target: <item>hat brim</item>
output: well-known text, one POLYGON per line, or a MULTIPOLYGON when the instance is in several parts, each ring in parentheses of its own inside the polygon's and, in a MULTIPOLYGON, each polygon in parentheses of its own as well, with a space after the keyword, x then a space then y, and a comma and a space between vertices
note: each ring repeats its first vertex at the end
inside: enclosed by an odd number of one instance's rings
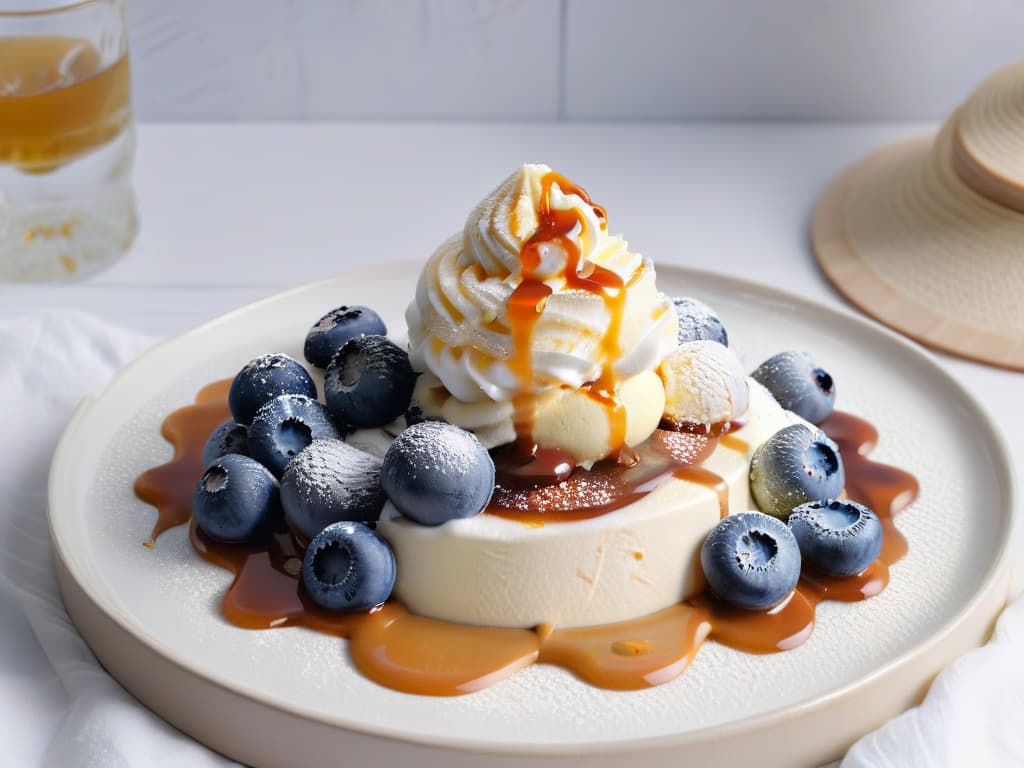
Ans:
POLYGON ((821 198, 812 220, 812 244, 820 267, 841 293, 870 316, 928 346, 971 360, 1024 372, 1024 213, 996 204, 973 191, 957 174, 952 163, 956 115, 937 135, 920 137, 879 150, 843 173, 821 198))

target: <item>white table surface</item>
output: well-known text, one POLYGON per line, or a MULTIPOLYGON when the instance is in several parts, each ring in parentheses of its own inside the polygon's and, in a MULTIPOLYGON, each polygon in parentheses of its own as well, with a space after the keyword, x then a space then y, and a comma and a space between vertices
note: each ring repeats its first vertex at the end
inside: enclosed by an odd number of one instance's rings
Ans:
MULTIPOLYGON (((121 263, 88 282, 64 286, 0 285, 0 317, 46 309, 75 308, 156 335, 171 335, 260 296, 338 272, 400 259, 426 258, 437 244, 460 227, 471 206, 522 161, 545 162, 583 184, 610 212, 611 231, 624 233, 633 247, 656 261, 729 272, 794 292, 853 313, 817 269, 809 247, 808 221, 816 199, 839 170, 879 145, 934 127, 909 123, 805 124, 763 123, 713 124, 351 123, 341 124, 141 125, 135 175, 142 219, 141 237, 121 263)), ((1024 466, 1024 403, 1021 376, 937 354, 940 364, 973 392, 1002 427, 1019 473, 1024 466)), ((1017 568, 1016 585, 1024 583, 1024 569, 1017 568)), ((339 297, 340 304, 359 297, 339 297)))

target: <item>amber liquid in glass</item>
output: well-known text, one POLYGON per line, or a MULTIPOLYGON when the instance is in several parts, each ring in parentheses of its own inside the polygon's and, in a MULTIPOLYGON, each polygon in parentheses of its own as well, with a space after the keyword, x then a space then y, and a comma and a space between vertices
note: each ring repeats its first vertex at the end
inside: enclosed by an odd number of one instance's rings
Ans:
POLYGON ((66 36, 0 36, 0 280, 47 281, 83 278, 113 262, 132 243, 137 227, 131 172, 134 145, 128 56, 124 51, 113 60, 88 40, 66 36))
POLYGON ((12 164, 22 171, 38 173, 50 171, 111 141, 128 125, 130 118, 130 82, 127 56, 122 56, 110 66, 103 66, 100 52, 86 40, 54 36, 0 38, 0 163, 12 164))

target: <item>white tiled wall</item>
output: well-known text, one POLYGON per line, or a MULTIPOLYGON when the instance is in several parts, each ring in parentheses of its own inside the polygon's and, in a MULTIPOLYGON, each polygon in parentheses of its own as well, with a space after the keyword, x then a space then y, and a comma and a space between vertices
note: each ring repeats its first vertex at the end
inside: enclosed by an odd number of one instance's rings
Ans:
POLYGON ((1017 0, 635 0, 628 2, 594 2, 569 0, 565 115, 582 118, 640 115, 655 118, 871 118, 876 117, 927 118, 945 115, 989 72, 1024 55, 1024 2, 1017 0))
POLYGON ((141 119, 166 120, 442 118, 529 119, 733 118, 939 118, 988 72, 1024 55, 1024 0, 128 0, 137 107, 141 119))
POLYGON ((127 0, 137 108, 141 119, 180 120, 305 118, 446 117, 450 116, 548 118, 558 110, 560 10, 558 0, 127 0))

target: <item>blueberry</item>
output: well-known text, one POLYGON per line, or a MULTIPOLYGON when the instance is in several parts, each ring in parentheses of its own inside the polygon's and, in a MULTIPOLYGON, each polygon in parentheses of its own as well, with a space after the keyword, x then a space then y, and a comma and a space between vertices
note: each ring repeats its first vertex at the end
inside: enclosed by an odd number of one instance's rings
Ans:
POLYGON ((777 432, 756 450, 751 460, 750 471, 750 489, 756 503, 761 511, 785 520, 796 506, 809 502, 838 497, 844 486, 845 478, 843 464, 837 445, 822 432, 801 424, 793 424, 777 432))
POLYGON ((785 351, 774 356, 763 362, 750 376, 767 388, 782 407, 795 413, 810 422, 819 424, 829 416, 834 406, 835 388, 832 376, 819 366, 808 353, 796 351, 785 351))
POLYGON ((247 444, 247 431, 245 427, 229 419, 219 426, 210 436, 203 449, 201 458, 203 467, 207 467, 220 457, 230 454, 249 455, 247 444))
POLYGON ((326 403, 337 423, 356 428, 364 428, 384 426, 404 414, 410 403, 417 376, 410 365, 407 353, 381 335, 369 335, 350 340, 339 350, 328 366, 325 381, 326 403))
POLYGON ((248 426, 257 412, 266 402, 279 395, 288 394, 302 395, 315 399, 317 395, 316 385, 304 367, 286 354, 274 353, 257 358, 249 362, 236 376, 231 385, 228 398, 229 406, 235 422, 248 426))
POLYGON ((306 396, 289 394, 276 397, 264 404, 257 412, 248 431, 248 445, 251 456, 259 461, 279 478, 290 461, 315 440, 327 438, 338 438, 339 434, 324 405, 306 396))
POLYGON ((403 515, 423 525, 438 525, 452 519, 471 517, 481 512, 487 504, 494 489, 495 475, 494 463, 475 435, 445 422, 425 421, 409 427, 397 437, 384 458, 381 474, 383 488, 389 499, 403 515))
POLYGON ((387 335, 387 330, 383 321, 375 311, 364 306, 342 306, 329 312, 313 325, 306 337, 304 348, 304 355, 307 361, 321 369, 327 368, 330 361, 340 348, 351 339, 364 335, 387 335))
POLYGON ((701 564, 711 589, 721 599, 737 607, 748 610, 764 610, 780 604, 794 589, 799 578, 801 567, 800 551, 793 534, 786 525, 776 518, 757 512, 746 512, 726 517, 709 533, 701 548, 701 564))
POLYGON ((339 440, 321 438, 303 450, 288 464, 281 481, 281 500, 285 515, 292 527, 307 538, 311 538, 328 525, 340 521, 372 522, 377 520, 386 498, 380 483, 380 460, 339 440))
POLYGON ((366 611, 386 602, 392 591, 396 575, 396 561, 390 545, 376 532, 360 522, 337 522, 326 527, 313 538, 306 550, 302 567, 302 580, 306 590, 315 603, 326 609, 341 611, 366 611))
POLYGON ((251 541, 269 532, 281 517, 278 483, 271 473, 254 459, 237 454, 228 454, 218 458, 207 468, 196 489, 193 499, 193 515, 200 528, 209 536, 220 541, 235 543, 251 541))
POLYGON ((873 511, 857 502, 830 500, 805 503, 794 509, 788 520, 788 524, 796 539, 803 558, 827 575, 841 577, 851 576, 860 573, 878 558, 882 547, 883 535, 881 522, 873 511))
POLYGON ((691 341, 704 340, 713 341, 728 347, 728 335, 724 326, 714 311, 704 303, 696 299, 685 297, 672 299, 678 319, 678 341, 680 345, 691 341))

